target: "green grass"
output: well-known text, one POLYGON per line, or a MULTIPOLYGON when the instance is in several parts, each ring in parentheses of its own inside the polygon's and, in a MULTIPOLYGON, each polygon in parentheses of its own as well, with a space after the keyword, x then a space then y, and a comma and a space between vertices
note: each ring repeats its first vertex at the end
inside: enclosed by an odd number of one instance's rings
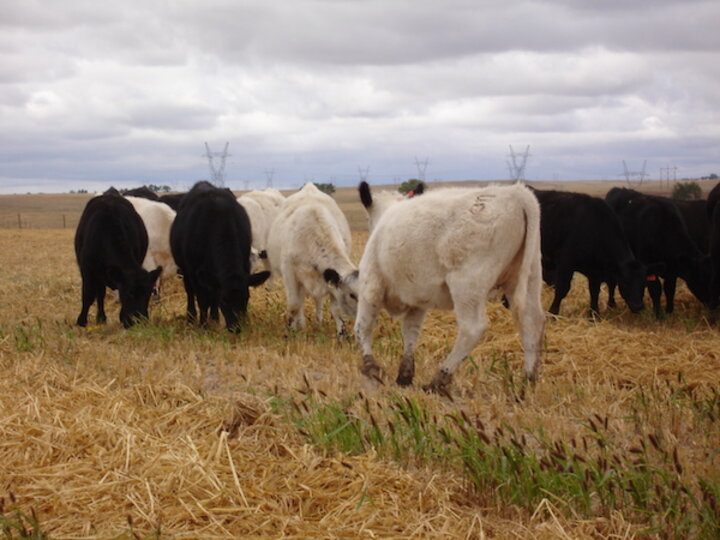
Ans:
MULTIPOLYGON (((331 452, 362 454, 372 448, 382 457, 392 459, 404 465, 414 462, 444 467, 461 468, 473 486, 480 502, 501 505, 517 505, 531 511, 547 498, 564 508, 569 515, 607 516, 619 510, 643 528, 642 532, 672 538, 716 538, 720 532, 720 478, 718 474, 702 477, 684 474, 679 449, 651 433, 639 436, 635 445, 625 448, 608 417, 592 416, 583 420, 584 434, 579 439, 553 440, 545 436, 541 426, 517 427, 503 421, 491 430, 478 418, 472 419, 463 411, 439 418, 430 414, 421 402, 399 394, 390 395, 385 406, 359 395, 343 402, 328 400, 308 390, 303 400, 275 400, 275 409, 296 426, 299 432, 311 442, 331 452)), ((670 386, 668 392, 707 424, 707 429, 717 429, 719 399, 717 391, 701 396, 670 386)), ((649 425, 648 416, 659 411, 636 409, 639 422, 649 425)), ((718 456, 709 456, 711 469, 718 456)), ((673 399, 664 401, 673 406, 673 399)))
POLYGON ((34 508, 31 508, 29 514, 18 508, 13 494, 9 492, 10 507, 6 507, 6 503, 4 498, 0 498, 0 530, 4 538, 9 539, 31 539, 40 540, 48 538, 41 528, 34 508))

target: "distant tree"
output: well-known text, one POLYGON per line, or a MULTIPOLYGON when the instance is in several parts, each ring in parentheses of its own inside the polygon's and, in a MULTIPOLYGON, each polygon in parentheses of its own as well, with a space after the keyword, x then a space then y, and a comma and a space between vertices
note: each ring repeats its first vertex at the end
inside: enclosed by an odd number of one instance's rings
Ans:
POLYGON ((672 192, 672 199, 685 200, 698 199, 702 198, 702 190, 698 183, 690 180, 686 182, 681 182, 674 185, 672 192))
POLYGON ((415 192, 420 184, 422 183, 421 180, 412 178, 402 183, 398 189, 401 193, 406 194, 411 191, 415 192))
POLYGON ((708 176, 705 176, 700 179, 702 180, 716 180, 718 179, 718 175, 714 173, 713 173, 708 176))
POLYGON ((76 193, 81 194, 87 194, 88 192, 88 190, 86 189, 78 189, 76 192, 76 193))
POLYGON ((332 195, 335 191, 335 186, 331 183, 322 183, 314 182, 314 185, 321 191, 329 195, 332 195))

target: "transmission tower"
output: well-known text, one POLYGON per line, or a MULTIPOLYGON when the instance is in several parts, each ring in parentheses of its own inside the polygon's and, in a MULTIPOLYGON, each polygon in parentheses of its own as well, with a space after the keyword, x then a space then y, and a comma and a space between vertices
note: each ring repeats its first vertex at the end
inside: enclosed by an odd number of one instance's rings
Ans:
POLYGON ((628 185, 632 185, 631 178, 639 178, 639 184, 642 184, 645 178, 648 174, 646 171, 647 160, 644 161, 641 171, 631 171, 628 167, 625 160, 623 160, 623 171, 622 176, 624 176, 628 185))
POLYGON ((525 180, 525 171, 528 157, 530 156, 529 151, 530 145, 527 146, 525 152, 521 155, 516 154, 511 144, 509 145, 510 153, 508 157, 510 158, 507 162, 508 167, 511 179, 516 182, 523 181, 525 180))
POLYGON ((420 181, 425 182, 426 170, 429 163, 429 158, 426 157, 424 161, 420 161, 416 156, 415 158, 415 162, 418 172, 418 176, 420 181))
POLYGON ((273 178, 275 171, 274 169, 265 169, 264 174, 265 172, 266 180, 266 187, 268 188, 272 188, 273 186, 273 178))
POLYGON ((226 142, 223 152, 211 152, 208 143, 205 142, 206 153, 205 155, 208 159, 212 182, 219 187, 225 187, 225 165, 228 154, 228 150, 229 142, 226 142), (220 160, 219 166, 217 166, 216 168, 214 158, 219 156, 220 160))
POLYGON ((367 182, 367 180, 369 173, 370 167, 368 166, 364 169, 358 166, 359 175, 361 183, 362 182, 367 182))

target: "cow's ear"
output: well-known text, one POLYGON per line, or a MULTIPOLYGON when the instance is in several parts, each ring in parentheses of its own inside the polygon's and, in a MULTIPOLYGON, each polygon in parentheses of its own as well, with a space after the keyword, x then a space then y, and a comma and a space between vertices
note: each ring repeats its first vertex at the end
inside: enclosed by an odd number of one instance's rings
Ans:
POLYGON ((271 276, 271 272, 267 271, 262 271, 257 273, 251 274, 248 282, 249 286, 254 287, 261 285, 271 276))
POLYGON ((359 193, 361 202, 366 209, 370 208, 372 205, 372 197, 369 184, 365 181, 363 181, 359 184, 358 189, 359 193))
POLYGON ((327 283, 331 284, 335 286, 339 285, 340 281, 340 277, 338 273, 333 269, 328 268, 323 273, 323 277, 327 283))

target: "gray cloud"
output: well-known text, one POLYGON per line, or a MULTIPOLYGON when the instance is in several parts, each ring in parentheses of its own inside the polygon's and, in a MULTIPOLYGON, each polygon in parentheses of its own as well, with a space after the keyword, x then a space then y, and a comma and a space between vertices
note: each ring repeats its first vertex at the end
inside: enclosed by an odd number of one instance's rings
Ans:
POLYGON ((720 7, 712 1, 595 2, 562 0, 509 3, 482 1, 381 0, 357 1, 298 0, 279 4, 262 0, 188 0, 166 3, 129 0, 116 6, 85 0, 68 0, 56 6, 19 0, 4 2, 0 31, 0 192, 43 186, 49 191, 76 188, 78 183, 125 183, 170 181, 186 185, 207 174, 203 141, 219 148, 229 140, 228 181, 237 188, 249 179, 263 184, 265 168, 276 168, 275 183, 297 184, 310 177, 354 184, 358 166, 371 166, 371 180, 381 182, 417 174, 415 156, 429 156, 428 178, 505 178, 508 146, 531 147, 529 178, 599 178, 619 174, 622 159, 647 160, 652 168, 673 163, 686 177, 718 172, 720 69, 716 59, 720 44, 715 27, 720 7))

